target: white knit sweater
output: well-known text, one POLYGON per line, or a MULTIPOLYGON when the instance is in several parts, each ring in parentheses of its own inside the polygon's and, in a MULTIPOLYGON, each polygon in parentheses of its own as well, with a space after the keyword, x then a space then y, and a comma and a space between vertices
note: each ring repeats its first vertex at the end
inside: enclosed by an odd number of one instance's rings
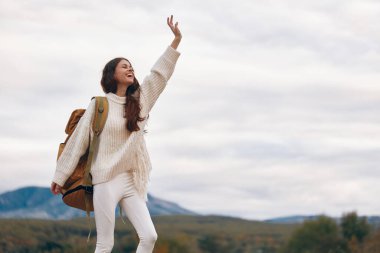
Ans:
MULTIPOLYGON (((126 120, 123 116, 124 108, 126 97, 120 97, 113 93, 106 94, 109 104, 109 110, 107 120, 103 130, 99 137, 99 144, 97 152, 94 156, 91 169, 92 180, 93 184, 97 184, 108 181, 122 172, 129 171, 133 174, 134 183, 137 190, 142 197, 147 201, 147 185, 151 169, 151 165, 144 138, 143 133, 147 120, 147 116, 161 93, 164 89, 173 72, 180 53, 169 45, 164 53, 157 61, 152 68, 150 74, 142 81, 140 96, 141 111, 140 116, 146 119, 138 123, 140 130, 131 133, 126 128, 126 120)), ((56 170, 52 181, 62 186, 74 170, 80 158, 86 151, 93 136, 91 125, 95 108, 95 99, 93 99, 89 105, 86 111, 78 123, 77 127, 68 141, 57 163, 56 170)))

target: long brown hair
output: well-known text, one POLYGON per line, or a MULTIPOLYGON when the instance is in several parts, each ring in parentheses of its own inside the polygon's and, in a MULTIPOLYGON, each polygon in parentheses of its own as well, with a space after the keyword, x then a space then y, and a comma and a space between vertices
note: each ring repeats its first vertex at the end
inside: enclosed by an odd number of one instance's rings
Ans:
MULTIPOLYGON (((140 105, 140 85, 135 76, 134 78, 134 82, 127 88, 126 93, 126 102, 124 110, 125 110, 126 124, 126 128, 131 132, 135 131, 139 131, 140 129, 137 123, 144 120, 144 118, 140 117, 141 106, 140 105)), ((111 92, 116 94, 117 90, 117 82, 114 77, 115 70, 117 65, 121 60, 125 60, 129 62, 127 59, 120 57, 113 59, 106 64, 103 70, 102 74, 101 85, 104 92, 107 93, 111 92)))

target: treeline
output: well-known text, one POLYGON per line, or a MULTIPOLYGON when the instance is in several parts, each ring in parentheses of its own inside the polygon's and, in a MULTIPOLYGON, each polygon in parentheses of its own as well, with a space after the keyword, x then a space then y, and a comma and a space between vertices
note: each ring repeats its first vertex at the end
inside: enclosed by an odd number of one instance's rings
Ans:
MULTIPOLYGON (((155 246, 154 253, 306 253, 380 253, 380 232, 370 227, 366 219, 358 217, 356 213, 350 213, 343 216, 339 222, 327 217, 322 216, 313 221, 308 221, 302 224, 271 224, 226 217, 210 216, 161 216, 153 218, 158 234, 158 239, 155 246)), ((86 219, 77 219, 69 221, 26 220, 16 220, 0 219, 0 252, 51 253, 73 253, 94 252, 96 241, 95 223, 92 219, 92 235, 89 243, 86 243, 89 230, 86 219)), ((135 252, 138 242, 138 238, 132 226, 128 221, 125 225, 118 219, 115 229, 115 243, 112 253, 125 252, 135 252)))
POLYGON ((283 253, 380 253, 380 230, 377 228, 372 228, 365 217, 358 217, 357 212, 351 212, 343 215, 339 222, 325 216, 320 216, 317 220, 304 222, 304 224, 293 233, 291 237, 287 242, 285 246, 280 252, 283 253))

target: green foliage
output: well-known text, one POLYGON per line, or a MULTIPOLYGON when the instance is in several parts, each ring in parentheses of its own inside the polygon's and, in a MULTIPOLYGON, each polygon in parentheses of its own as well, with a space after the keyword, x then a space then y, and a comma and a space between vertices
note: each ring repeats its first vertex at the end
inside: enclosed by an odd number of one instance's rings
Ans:
POLYGON ((208 253, 206 252, 211 253, 215 251, 219 252, 219 247, 214 237, 209 235, 206 235, 198 239, 198 243, 199 247, 202 251, 208 253))
POLYGON ((341 237, 339 232, 339 228, 334 220, 325 216, 320 216, 317 220, 313 221, 308 221, 304 222, 303 226, 296 230, 283 251, 285 253, 344 253, 348 252, 346 243, 341 237))
MULTIPOLYGON (((158 239, 156 243, 154 253, 281 253, 380 253, 380 230, 367 232, 366 227, 362 220, 351 214, 342 217, 341 228, 333 219, 323 216, 314 221, 309 221, 298 225, 272 224, 227 217, 211 216, 164 216, 152 217, 158 234, 158 239), (347 238, 359 238, 352 240, 348 241, 347 238), (366 231, 364 237, 362 231, 366 231)), ((93 219, 91 225, 93 230, 90 242, 87 244, 88 227, 87 218, 64 221, 38 220, 26 219, 20 220, 0 219, 0 252, 13 253, 77 253, 94 252, 96 241, 95 225, 93 219)), ((118 218, 115 229, 115 243, 112 253, 130 253, 135 252, 139 241, 138 236, 129 221, 125 225, 118 218)))
POLYGON ((231 236, 220 234, 214 235, 216 234, 208 234, 206 235, 200 236, 198 239, 198 247, 202 252, 209 253, 213 253, 217 252, 220 253, 228 253, 233 252, 237 253, 248 252, 247 245, 242 243, 231 236))
POLYGON ((362 243, 365 237, 369 234, 370 230, 370 226, 367 221, 366 217, 359 218, 356 212, 351 212, 344 215, 343 216, 341 222, 342 233, 344 238, 348 241, 349 241, 355 238, 359 243, 362 243))
POLYGON ((213 235, 205 235, 198 239, 198 243, 199 247, 203 252, 208 253, 218 252, 222 253, 225 252, 222 248, 220 244, 218 243, 218 239, 213 235))
MULTIPOLYGON (((154 253, 199 253, 206 252, 221 253, 225 252, 232 253, 275 253, 289 236, 296 226, 292 225, 286 225, 270 224, 227 217, 209 216, 160 216, 153 219, 158 235, 158 239, 156 243, 154 253)), ((23 252, 28 253, 77 253, 94 252, 96 241, 95 225, 92 218, 92 233, 90 243, 86 243, 88 232, 88 221, 84 218, 67 221, 36 220, 26 219, 20 220, 0 219, 0 252, 15 253, 23 252)), ((116 223, 113 253, 128 253, 135 252, 139 239, 130 222, 125 225, 118 219, 116 223)))
POLYGON ((380 231, 370 234, 371 228, 366 218, 359 218, 355 211, 342 215, 340 226, 332 219, 324 216, 321 216, 318 220, 305 222, 300 228, 296 230, 282 251, 284 253, 356 253, 380 253, 380 231))

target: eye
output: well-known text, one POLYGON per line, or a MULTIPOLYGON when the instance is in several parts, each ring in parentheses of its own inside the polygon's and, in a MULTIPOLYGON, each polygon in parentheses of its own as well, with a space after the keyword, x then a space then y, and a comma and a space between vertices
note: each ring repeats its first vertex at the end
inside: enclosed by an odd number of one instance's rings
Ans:
MULTIPOLYGON (((128 67, 124 65, 123 64, 122 68, 127 69, 128 69, 128 67)), ((131 66, 130 70, 133 72, 134 72, 134 70, 131 66)))

